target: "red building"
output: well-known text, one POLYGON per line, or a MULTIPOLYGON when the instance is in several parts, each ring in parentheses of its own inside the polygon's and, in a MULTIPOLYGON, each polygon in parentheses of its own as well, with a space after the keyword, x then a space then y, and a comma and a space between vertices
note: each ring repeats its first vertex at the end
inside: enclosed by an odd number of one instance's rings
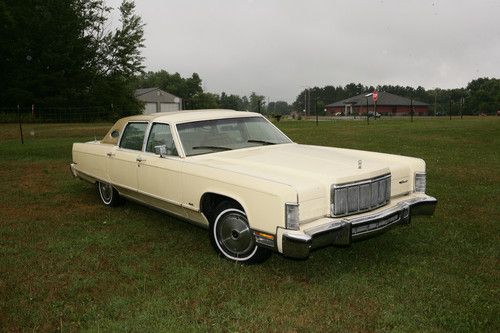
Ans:
MULTIPOLYGON (((376 104, 376 111, 382 115, 410 115, 411 105, 413 105, 414 114, 415 116, 428 115, 429 111, 429 104, 421 102, 386 92, 378 92, 378 100, 376 104)), ((366 114, 367 110, 370 112, 374 112, 374 104, 371 95, 367 97, 366 93, 333 103, 325 106, 327 114, 332 115, 361 115, 366 114)))

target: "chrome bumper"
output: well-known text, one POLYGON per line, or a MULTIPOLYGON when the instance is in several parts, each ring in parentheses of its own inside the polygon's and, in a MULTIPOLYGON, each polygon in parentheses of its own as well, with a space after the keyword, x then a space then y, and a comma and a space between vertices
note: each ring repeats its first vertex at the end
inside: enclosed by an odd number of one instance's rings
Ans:
POLYGON ((347 246, 353 241, 365 238, 384 231, 389 228, 398 224, 410 224, 411 216, 418 215, 433 215, 438 200, 429 196, 424 197, 419 197, 399 202, 394 206, 376 213, 359 217, 331 218, 327 221, 319 226, 297 231, 293 230, 283 229, 277 235, 281 234, 281 251, 284 255, 295 258, 307 258, 311 250, 324 246, 333 245, 347 246))

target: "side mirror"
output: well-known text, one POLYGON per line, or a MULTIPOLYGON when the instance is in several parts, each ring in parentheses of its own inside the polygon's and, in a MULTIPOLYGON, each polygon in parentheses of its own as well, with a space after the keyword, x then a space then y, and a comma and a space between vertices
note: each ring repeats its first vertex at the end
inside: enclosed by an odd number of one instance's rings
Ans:
POLYGON ((166 145, 159 145, 154 147, 155 154, 160 155, 162 158, 166 156, 167 154, 167 150, 166 145))

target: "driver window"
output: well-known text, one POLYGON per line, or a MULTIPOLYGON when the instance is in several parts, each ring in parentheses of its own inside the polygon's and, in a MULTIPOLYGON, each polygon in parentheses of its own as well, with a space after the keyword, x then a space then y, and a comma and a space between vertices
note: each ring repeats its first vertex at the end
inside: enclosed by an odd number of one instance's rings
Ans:
POLYGON ((152 126, 147 143, 146 148, 146 152, 150 152, 155 153, 155 146, 165 145, 167 150, 167 155, 178 156, 177 150, 176 150, 169 124, 155 123, 152 126))

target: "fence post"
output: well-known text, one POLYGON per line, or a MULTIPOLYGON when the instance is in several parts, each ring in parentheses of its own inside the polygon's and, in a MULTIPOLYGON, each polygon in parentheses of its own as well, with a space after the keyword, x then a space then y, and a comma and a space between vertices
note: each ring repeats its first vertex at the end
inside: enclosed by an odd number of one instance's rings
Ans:
POLYGON ((410 102, 410 110, 411 122, 413 122, 414 111, 413 106, 413 99, 411 99, 410 102))
POLYGON ((451 115, 452 111, 452 100, 450 96, 449 103, 449 118, 451 121, 452 117, 452 113, 451 115))
POLYGON ((21 143, 24 144, 23 132, 22 129, 21 116, 20 107, 18 103, 17 107, 18 115, 19 126, 21 139, 21 143))

